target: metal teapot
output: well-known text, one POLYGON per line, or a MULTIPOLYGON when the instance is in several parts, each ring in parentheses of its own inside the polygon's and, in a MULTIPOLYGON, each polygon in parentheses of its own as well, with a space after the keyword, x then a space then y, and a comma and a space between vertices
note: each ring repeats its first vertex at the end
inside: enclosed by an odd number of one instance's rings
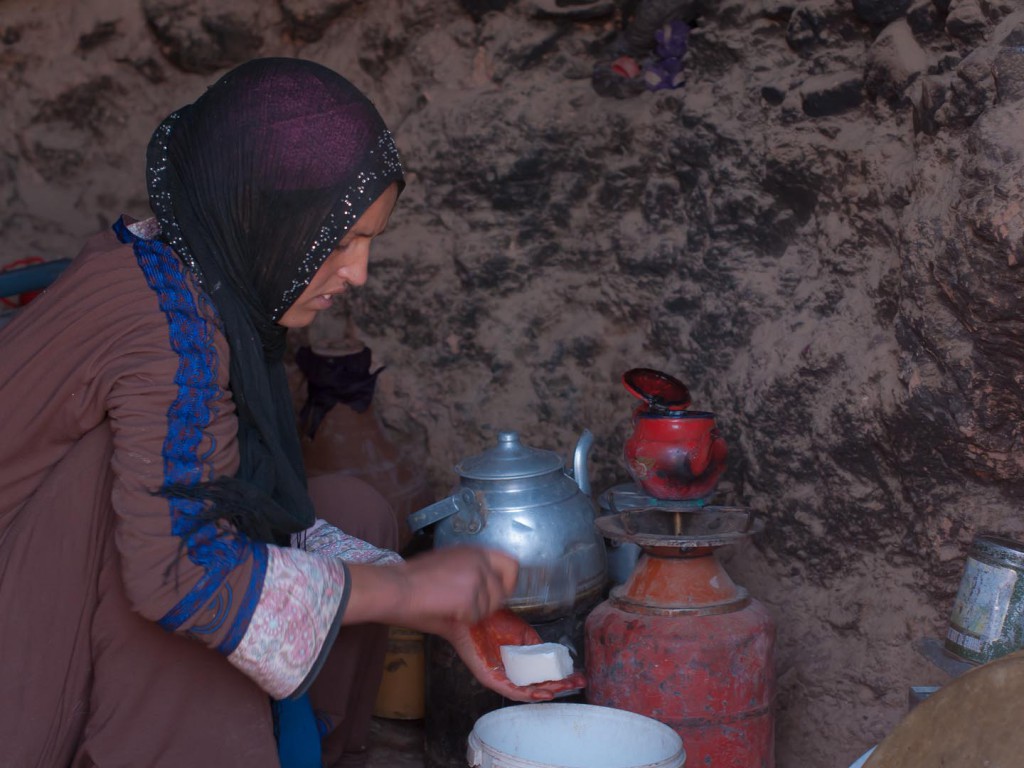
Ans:
POLYGON ((595 527, 595 509, 591 499, 587 463, 594 438, 589 430, 584 430, 574 452, 572 476, 566 473, 562 458, 557 453, 523 446, 516 431, 500 431, 497 444, 479 455, 461 460, 455 467, 461 482, 450 496, 408 516, 408 523, 413 532, 435 523, 434 546, 438 548, 460 544, 489 547, 505 551, 520 560, 520 581, 507 606, 535 621, 560 616, 579 601, 599 594, 606 581, 606 554, 603 539, 595 527))

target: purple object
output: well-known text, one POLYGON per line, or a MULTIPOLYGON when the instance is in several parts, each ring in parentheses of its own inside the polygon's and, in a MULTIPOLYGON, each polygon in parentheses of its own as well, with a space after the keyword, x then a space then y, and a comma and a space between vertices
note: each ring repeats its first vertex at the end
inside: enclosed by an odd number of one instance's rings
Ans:
POLYGON ((672 58, 681 60, 687 49, 690 27, 684 21, 669 21, 655 32, 655 54, 658 59, 672 58))
POLYGON ((680 87, 685 83, 683 58, 686 52, 690 28, 684 21, 670 21, 655 32, 655 42, 654 59, 645 67, 644 79, 647 89, 653 91, 680 87))

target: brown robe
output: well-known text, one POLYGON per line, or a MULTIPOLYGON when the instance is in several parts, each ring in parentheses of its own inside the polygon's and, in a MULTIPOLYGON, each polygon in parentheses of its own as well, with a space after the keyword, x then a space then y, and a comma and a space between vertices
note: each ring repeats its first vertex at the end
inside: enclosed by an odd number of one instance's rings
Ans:
MULTIPOLYGON (((204 478, 237 469, 236 421, 227 385, 228 349, 206 298, 184 270, 172 274, 179 297, 196 310, 186 320, 205 328, 205 336, 189 339, 206 379, 200 399, 185 402, 180 332, 183 309, 168 305, 130 247, 106 232, 91 239, 61 277, 0 332, 0 612, 0 763, 14 767, 215 765, 254 768, 278 765, 267 693, 225 659, 246 632, 263 585, 257 548, 234 535, 216 539, 224 551, 185 542, 173 529, 168 499, 153 494, 164 482, 174 459, 167 452, 185 439, 204 478), (207 418, 179 434, 181 409, 199 407, 207 418)), ((325 742, 325 766, 364 746, 385 646, 385 629, 369 626, 342 629, 310 691, 315 710, 331 731, 325 742)), ((398 536, 385 500, 358 480, 326 475, 310 482, 318 516, 380 547, 394 547, 398 536)))

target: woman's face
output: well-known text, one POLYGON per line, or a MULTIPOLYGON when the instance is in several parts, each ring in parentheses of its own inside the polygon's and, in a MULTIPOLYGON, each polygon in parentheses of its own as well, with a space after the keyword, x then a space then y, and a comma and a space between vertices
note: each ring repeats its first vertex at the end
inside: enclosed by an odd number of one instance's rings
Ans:
POLYGON ((280 325, 289 328, 299 328, 311 324, 318 313, 331 307, 335 296, 342 294, 349 286, 359 286, 366 283, 371 240, 385 229, 396 202, 398 193, 397 184, 392 184, 381 194, 352 226, 314 275, 310 282, 293 304, 287 309, 278 321, 280 325))

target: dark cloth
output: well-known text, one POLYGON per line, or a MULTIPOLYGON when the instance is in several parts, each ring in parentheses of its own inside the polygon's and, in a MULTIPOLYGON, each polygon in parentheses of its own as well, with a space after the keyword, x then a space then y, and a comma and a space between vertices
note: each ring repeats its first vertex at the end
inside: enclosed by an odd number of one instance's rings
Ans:
POLYGON ((306 491, 299 443, 282 359, 286 329, 276 324, 354 222, 392 182, 402 184, 402 170, 392 138, 372 103, 346 79, 317 63, 295 59, 271 58, 249 61, 226 74, 193 103, 171 114, 155 131, 146 157, 150 202, 160 224, 160 238, 191 267, 216 308, 230 348, 230 388, 238 411, 240 462, 238 474, 198 484, 168 484, 166 494, 209 502, 204 519, 222 519, 257 541, 281 543, 313 523, 313 512, 306 491))
POLYGON ((321 355, 304 346, 299 349, 296 355, 296 364, 307 380, 307 398, 299 414, 299 419, 303 434, 314 439, 324 417, 336 404, 345 404, 358 413, 364 413, 372 402, 377 376, 384 370, 383 366, 370 373, 372 352, 367 346, 357 353, 334 356, 321 355))

